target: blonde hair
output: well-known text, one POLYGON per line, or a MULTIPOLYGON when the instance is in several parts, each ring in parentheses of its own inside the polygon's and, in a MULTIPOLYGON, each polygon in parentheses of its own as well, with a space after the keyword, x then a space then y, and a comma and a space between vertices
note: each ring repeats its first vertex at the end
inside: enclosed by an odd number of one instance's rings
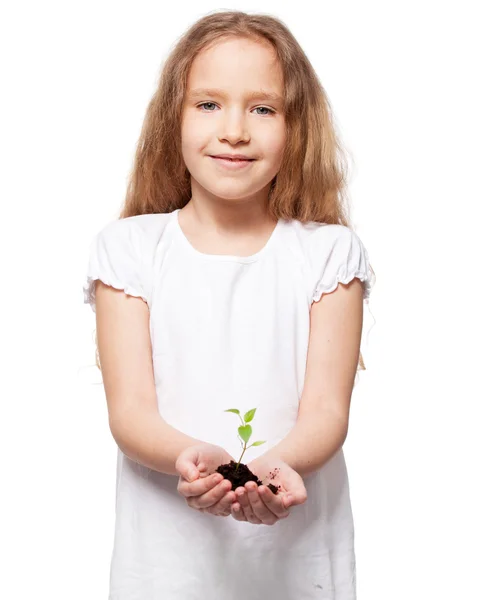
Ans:
MULTIPOLYGON (((315 221, 330 224, 342 224, 352 229, 349 219, 346 184, 347 168, 346 154, 339 140, 327 95, 306 55, 295 38, 283 22, 273 16, 231 10, 211 12, 197 21, 178 39, 163 66, 157 88, 147 108, 128 183, 125 200, 118 218, 151 213, 167 213, 185 206, 191 198, 190 176, 183 159, 181 149, 181 122, 188 75, 193 61, 201 51, 226 38, 240 37, 272 45, 282 70, 284 81, 284 109, 286 128, 286 142, 280 170, 272 182, 268 198, 268 212, 275 218, 296 219, 302 222, 315 221)), ((366 370, 360 351, 359 358, 360 369, 366 370)), ((97 347, 96 358, 100 369, 97 347)))

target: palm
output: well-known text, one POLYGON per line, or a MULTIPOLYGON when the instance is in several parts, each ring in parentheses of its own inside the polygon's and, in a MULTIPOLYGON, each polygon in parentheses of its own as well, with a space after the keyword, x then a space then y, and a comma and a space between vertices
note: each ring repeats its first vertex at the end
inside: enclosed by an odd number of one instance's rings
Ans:
POLYGON ((265 485, 272 484, 279 488, 279 493, 286 494, 290 494, 298 496, 302 494, 305 488, 301 476, 286 463, 280 459, 270 458, 262 456, 249 463, 248 467, 252 470, 265 485))
POLYGON ((195 466, 199 469, 201 478, 207 476, 215 472, 218 466, 228 463, 233 459, 222 447, 205 443, 207 444, 200 444, 194 448, 195 450, 195 454, 193 458, 195 466))

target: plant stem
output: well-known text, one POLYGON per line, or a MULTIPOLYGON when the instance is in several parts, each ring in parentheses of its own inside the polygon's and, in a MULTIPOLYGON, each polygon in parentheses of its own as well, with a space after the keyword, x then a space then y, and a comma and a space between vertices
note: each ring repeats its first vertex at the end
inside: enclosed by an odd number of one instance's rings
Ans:
POLYGON ((247 445, 245 442, 244 445, 243 451, 239 460, 236 467, 235 471, 236 473, 241 462, 243 456, 246 450, 247 445))

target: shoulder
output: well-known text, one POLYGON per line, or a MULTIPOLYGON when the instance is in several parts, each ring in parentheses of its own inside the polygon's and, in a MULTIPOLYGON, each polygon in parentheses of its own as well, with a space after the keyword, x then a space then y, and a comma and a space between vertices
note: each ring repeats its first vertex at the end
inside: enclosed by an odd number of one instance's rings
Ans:
POLYGON ((351 228, 340 224, 329 224, 311 221, 306 223, 295 220, 288 220, 286 224, 288 242, 304 267, 309 285, 309 298, 315 301, 319 299, 323 293, 333 291, 337 286, 338 282, 348 283, 354 277, 360 278, 365 284, 365 298, 368 298, 371 285, 371 278, 369 270, 369 257, 368 252, 360 238, 351 228))
POLYGON ((169 227, 172 222, 172 213, 159 213, 134 216, 115 220, 108 223, 95 234, 91 242, 90 247, 87 270, 84 283, 84 296, 85 302, 90 303, 95 312, 95 283, 97 279, 117 289, 125 290, 128 294, 141 297, 149 303, 152 295, 153 285, 153 269, 157 248, 163 239, 172 239, 168 233, 169 227))
POLYGON ((119 219, 112 220, 99 230, 96 236, 105 238, 114 236, 119 237, 125 237, 131 235, 135 235, 147 237, 159 237, 163 234, 164 230, 172 220, 172 213, 155 213, 153 214, 147 214, 137 215, 119 219))
POLYGON ((93 246, 101 246, 118 251, 136 253, 146 259, 154 254, 160 241, 168 236, 168 232, 173 221, 173 213, 152 213, 132 216, 111 221, 104 226, 94 235, 93 246))
POLYGON ((306 241, 307 247, 312 250, 324 245, 329 245, 340 240, 348 239, 355 234, 350 228, 340 224, 329 224, 311 221, 312 222, 302 223, 295 221, 294 223, 296 228, 301 231, 301 234, 306 241))
POLYGON ((297 220, 290 220, 286 222, 289 243, 293 242, 298 247, 306 262, 311 263, 326 257, 335 248, 347 246, 353 244, 361 243, 361 241, 356 233, 350 228, 340 224, 329 224, 311 221, 307 222, 301 222, 297 220))

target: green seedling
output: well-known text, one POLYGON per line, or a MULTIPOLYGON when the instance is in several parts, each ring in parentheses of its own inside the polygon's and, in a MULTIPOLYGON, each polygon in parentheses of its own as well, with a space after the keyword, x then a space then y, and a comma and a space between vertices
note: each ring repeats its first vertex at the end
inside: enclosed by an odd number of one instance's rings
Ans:
POLYGON ((248 443, 252 434, 252 426, 248 424, 253 420, 257 408, 254 408, 245 413, 243 419, 238 409, 228 409, 223 412, 230 412, 238 415, 241 420, 242 425, 238 427, 238 433, 243 449, 242 453, 236 466, 235 472, 236 472, 242 460, 242 458, 246 450, 254 446, 259 446, 267 442, 264 441, 258 441, 254 442, 249 446, 247 446, 248 443))

